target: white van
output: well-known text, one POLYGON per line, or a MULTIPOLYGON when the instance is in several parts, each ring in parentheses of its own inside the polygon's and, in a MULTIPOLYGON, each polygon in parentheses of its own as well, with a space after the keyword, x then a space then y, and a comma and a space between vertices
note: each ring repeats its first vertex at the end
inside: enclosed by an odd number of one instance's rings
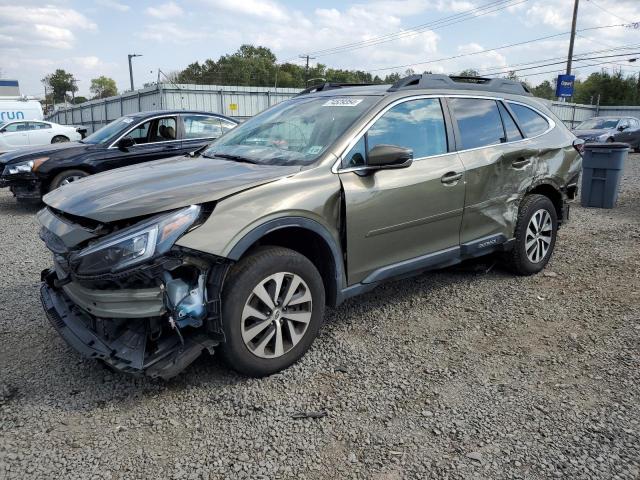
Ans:
POLYGON ((10 97, 6 99, 0 98, 0 123, 3 123, 16 120, 43 120, 43 111, 40 102, 36 100, 24 99, 17 97, 10 97))

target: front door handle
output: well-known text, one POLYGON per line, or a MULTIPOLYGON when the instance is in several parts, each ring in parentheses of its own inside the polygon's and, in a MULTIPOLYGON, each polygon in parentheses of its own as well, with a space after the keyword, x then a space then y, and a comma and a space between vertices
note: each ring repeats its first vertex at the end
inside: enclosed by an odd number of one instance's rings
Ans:
POLYGON ((447 184, 449 185, 457 183, 462 177, 463 173, 452 172, 448 172, 441 177, 441 181, 443 184, 447 184))
POLYGON ((512 167, 515 168, 522 168, 529 165, 532 162, 528 159, 523 157, 519 157, 519 158, 513 161, 512 163, 512 167))

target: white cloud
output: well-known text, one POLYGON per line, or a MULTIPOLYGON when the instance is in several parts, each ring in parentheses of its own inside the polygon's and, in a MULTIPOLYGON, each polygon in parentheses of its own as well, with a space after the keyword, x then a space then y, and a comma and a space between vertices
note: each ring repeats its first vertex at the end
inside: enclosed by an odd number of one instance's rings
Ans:
POLYGON ((145 11, 146 14, 159 19, 169 19, 177 17, 183 15, 184 11, 180 6, 173 2, 166 2, 168 3, 161 4, 155 7, 148 7, 145 11))
POLYGON ((0 5, 0 24, 4 23, 23 24, 34 24, 53 25, 63 28, 75 28, 93 30, 97 28, 95 24, 76 10, 49 5, 44 7, 0 5))
POLYGON ((130 10, 130 6, 119 2, 115 0, 96 0, 97 4, 106 8, 114 10, 121 12, 127 12, 130 10))
POLYGON ((81 30, 96 31, 97 25, 80 13, 72 9, 48 5, 43 7, 25 6, 13 6, 5 5, 0 7, 0 35, 3 39, 4 47, 18 46, 25 47, 34 46, 61 49, 71 49, 76 41, 74 31, 81 30))
POLYGON ((286 8, 274 1, 268 0, 205 0, 206 3, 219 10, 242 15, 254 16, 272 21, 284 21, 290 18, 286 8))
POLYGON ((71 60, 77 65, 82 68, 86 70, 92 70, 104 66, 104 64, 98 57, 94 56, 86 56, 84 57, 73 57, 71 60))
POLYGON ((160 22, 162 23, 150 24, 145 26, 142 32, 135 34, 139 37, 148 40, 152 40, 160 42, 166 42, 178 44, 186 44, 190 42, 202 40, 213 36, 212 32, 197 30, 191 30, 183 28, 172 22, 160 22))

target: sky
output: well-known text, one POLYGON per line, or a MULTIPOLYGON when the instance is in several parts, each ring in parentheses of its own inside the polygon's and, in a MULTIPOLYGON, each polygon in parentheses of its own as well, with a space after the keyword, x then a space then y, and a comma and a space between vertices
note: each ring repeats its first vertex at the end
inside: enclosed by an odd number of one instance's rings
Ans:
MULTIPOLYGON (((129 88, 127 53, 144 55, 133 60, 135 88, 156 80, 158 69, 168 73, 182 69, 190 63, 235 52, 242 43, 270 47, 280 61, 304 62, 297 56, 310 52, 317 62, 333 67, 368 70, 380 75, 413 68, 417 72, 456 73, 463 69, 473 68, 484 74, 529 67, 523 63, 544 60, 556 62, 567 56, 573 0, 510 0, 509 7, 485 14, 454 18, 465 20, 437 26, 432 23, 494 2, 490 0, 434 0, 314 1, 298 2, 286 0, 185 0, 181 1, 69 0, 0 0, 0 72, 4 78, 19 79, 22 94, 43 96, 42 78, 57 68, 64 68, 78 79, 79 95, 88 96, 91 79, 103 75, 114 78, 121 91, 129 88), (377 44, 363 48, 342 49, 333 54, 327 49, 363 41, 377 44), (552 38, 494 51, 482 51, 547 36, 552 38), (398 32, 404 33, 378 40, 371 40, 398 32), (431 22, 432 28, 412 29, 431 22)), ((640 25, 628 25, 640 21, 640 0, 580 0, 575 53, 579 54, 621 47, 639 46, 625 51, 638 53, 638 61, 632 64, 622 57, 575 62, 575 72, 580 79, 599 69, 622 69, 625 74, 640 74, 640 25), (584 64, 611 62, 591 67, 584 64)), ((557 74, 544 72, 563 69, 562 64, 519 71, 519 75, 534 85, 557 74)), ((588 54, 598 56, 618 54, 622 49, 588 54)))

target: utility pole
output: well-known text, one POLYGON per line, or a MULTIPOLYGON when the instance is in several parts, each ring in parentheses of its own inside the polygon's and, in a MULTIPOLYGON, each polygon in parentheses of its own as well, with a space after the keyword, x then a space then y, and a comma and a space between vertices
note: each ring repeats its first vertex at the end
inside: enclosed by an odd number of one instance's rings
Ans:
POLYGON ((300 55, 299 58, 306 59, 305 76, 305 87, 307 86, 309 75, 309 61, 313 59, 315 59, 315 57, 311 57, 307 54, 305 55, 300 55))
POLYGON ((571 35, 570 39, 568 55, 566 73, 568 75, 570 75, 572 70, 572 61, 576 31, 578 11, 579 4, 579 0, 574 0, 574 4, 572 24, 571 35))
POLYGON ((128 54, 128 62, 130 78, 130 83, 131 91, 134 91, 134 83, 132 69, 132 58, 141 56, 143 55, 135 54, 128 54))

